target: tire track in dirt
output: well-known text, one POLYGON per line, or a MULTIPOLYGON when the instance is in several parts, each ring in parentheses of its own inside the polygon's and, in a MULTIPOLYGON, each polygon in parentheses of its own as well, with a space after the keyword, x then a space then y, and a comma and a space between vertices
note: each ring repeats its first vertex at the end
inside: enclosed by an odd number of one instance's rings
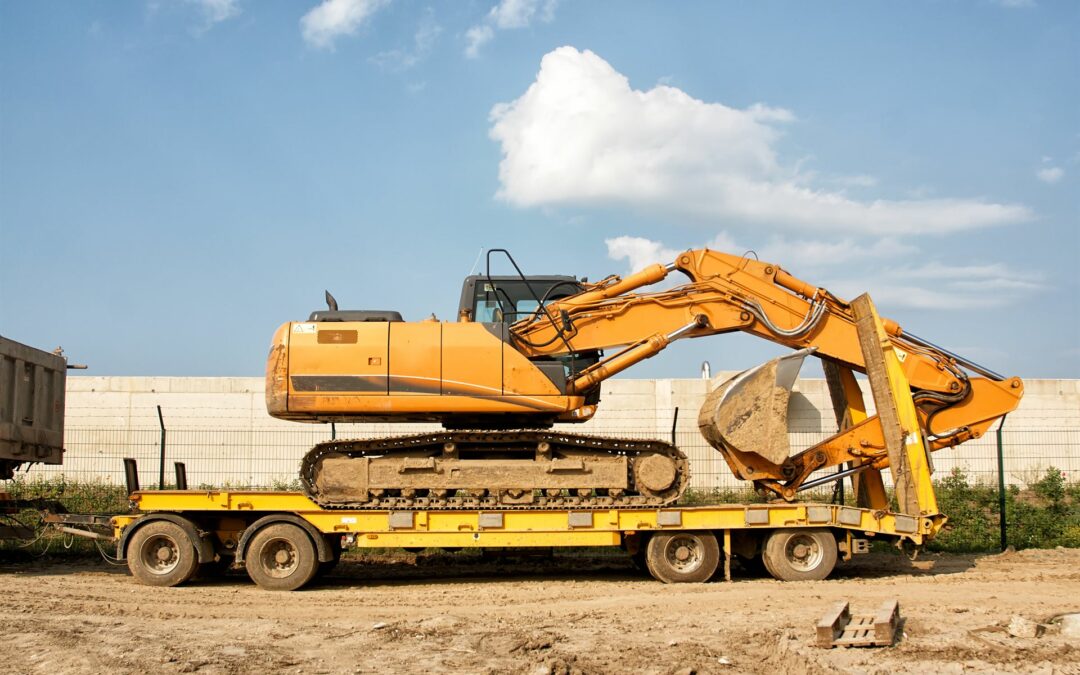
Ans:
POLYGON ((984 556, 931 556, 912 564, 902 557, 876 554, 857 559, 828 581, 786 584, 762 578, 673 587, 645 579, 610 559, 566 558, 492 564, 458 556, 346 561, 332 578, 308 590, 290 594, 265 593, 239 575, 171 589, 143 587, 121 572, 92 562, 0 564, 0 628, 8 638, 0 644, 0 659, 8 672, 59 675, 108 671, 118 673, 387 672, 665 673, 866 672, 1078 672, 1079 653, 1075 644, 1056 634, 1026 640, 979 630, 1006 624, 1014 614, 1038 621, 1060 611, 1080 611, 1080 550, 1051 550, 984 556), (907 637, 892 649, 822 650, 813 646, 815 620, 828 606, 840 599, 850 600, 856 610, 869 609, 889 598, 900 598, 907 637))

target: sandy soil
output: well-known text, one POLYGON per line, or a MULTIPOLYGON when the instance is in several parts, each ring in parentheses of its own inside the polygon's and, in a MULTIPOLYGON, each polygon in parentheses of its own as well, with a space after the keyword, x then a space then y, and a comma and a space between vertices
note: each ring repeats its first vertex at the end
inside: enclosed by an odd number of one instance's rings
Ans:
POLYGON ((309 589, 289 594, 262 592, 241 575, 169 589, 139 586, 125 571, 95 561, 1 563, 0 662, 8 673, 160 673, 337 672, 718 673, 1080 672, 1080 645, 1051 628, 1039 638, 1011 638, 1002 628, 1016 615, 1042 622, 1059 613, 1080 611, 1080 550, 1046 550, 987 556, 928 556, 913 564, 903 558, 878 554, 860 557, 824 582, 786 583, 746 577, 729 584, 666 585, 642 577, 621 560, 586 558, 484 561, 469 556, 345 560, 331 577, 309 589), (836 600, 850 600, 854 611, 870 611, 889 598, 898 598, 906 621, 903 640, 892 648, 823 650, 813 646, 815 620, 836 600))

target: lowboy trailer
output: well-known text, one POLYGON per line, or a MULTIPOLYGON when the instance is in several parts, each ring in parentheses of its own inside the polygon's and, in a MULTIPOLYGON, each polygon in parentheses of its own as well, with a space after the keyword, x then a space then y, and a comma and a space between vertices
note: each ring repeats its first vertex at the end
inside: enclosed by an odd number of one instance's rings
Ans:
MULTIPOLYGON (((704 582, 721 573, 730 581, 732 559, 760 560, 771 575, 780 580, 816 580, 828 577, 838 560, 867 551, 870 539, 920 545, 937 530, 939 521, 880 510, 822 503, 731 504, 653 509, 623 508, 584 510, 470 510, 444 511, 326 510, 298 492, 165 490, 135 492, 130 496, 138 511, 110 517, 81 517, 80 525, 110 524, 119 555, 139 581, 154 586, 174 586, 190 580, 200 571, 231 564, 242 565, 256 585, 271 590, 296 590, 333 568, 345 548, 464 548, 619 547, 638 558, 655 578, 664 582, 704 582)), ((58 516, 72 533, 79 516, 58 516)))

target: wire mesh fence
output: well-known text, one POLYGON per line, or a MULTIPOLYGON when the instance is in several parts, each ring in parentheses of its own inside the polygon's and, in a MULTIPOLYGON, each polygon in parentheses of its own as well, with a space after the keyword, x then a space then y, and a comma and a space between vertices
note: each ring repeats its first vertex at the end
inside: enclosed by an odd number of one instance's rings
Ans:
MULTIPOLYGON (((157 488, 163 475, 166 488, 175 486, 173 463, 185 464, 188 487, 202 489, 297 490, 300 459, 314 444, 331 438, 387 436, 386 429, 356 425, 298 425, 294 428, 167 429, 162 463, 162 430, 154 427, 75 427, 66 429, 64 465, 35 467, 17 478, 8 489, 16 498, 59 497, 71 511, 120 512, 128 508, 122 459, 136 459, 140 485, 145 489, 157 488)), ((998 440, 995 434, 932 455, 941 509, 956 526, 938 538, 938 546, 964 550, 989 550, 999 545, 1000 501, 1004 497, 1010 543, 1019 546, 1080 545, 1080 428, 1007 428, 1001 433, 1005 494, 999 493, 998 440)), ((671 438, 690 459, 692 481, 683 502, 697 504, 761 500, 748 483, 734 477, 721 455, 704 441, 690 419, 673 422, 666 434, 664 421, 636 428, 614 421, 591 425, 589 433, 638 439, 671 438)), ((792 449, 813 446, 830 435, 824 432, 800 431, 789 434, 792 449)), ((840 495, 831 484, 805 494, 806 500, 852 500, 851 494, 840 495)), ((415 426, 409 432, 426 431, 435 427, 415 426)), ((580 427, 565 430, 582 432, 580 427)))

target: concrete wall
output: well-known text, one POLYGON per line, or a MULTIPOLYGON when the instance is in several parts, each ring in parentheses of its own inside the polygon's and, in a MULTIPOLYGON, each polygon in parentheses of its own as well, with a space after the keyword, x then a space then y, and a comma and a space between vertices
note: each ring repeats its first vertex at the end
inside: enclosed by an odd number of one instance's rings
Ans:
MULTIPOLYGON (((66 446, 68 450, 63 467, 35 467, 34 472, 122 482, 121 457, 133 456, 139 459, 144 483, 156 479, 159 447, 157 408, 160 404, 168 430, 167 462, 186 461, 190 484, 272 485, 293 479, 299 459, 311 444, 330 437, 329 425, 311 425, 275 420, 264 411, 263 378, 68 377, 66 446)), ((677 444, 691 457, 695 488, 747 487, 733 478, 720 456, 702 440, 696 429, 696 414, 708 390, 731 375, 722 372, 712 379, 610 380, 604 383, 600 411, 591 422, 564 427, 569 431, 650 438, 671 438, 674 411, 678 407, 677 444)), ((1080 380, 1028 380, 1021 408, 1008 417, 1005 429, 1006 472, 1009 482, 1025 482, 1052 464, 1080 480, 1080 380)), ((803 448, 818 442, 836 429, 825 381, 805 378, 796 384, 789 413, 792 447, 803 448)), ((938 474, 957 466, 990 481, 996 474, 994 438, 988 437, 933 455, 938 474)), ((360 437, 425 430, 433 425, 337 425, 338 437, 360 437)))

